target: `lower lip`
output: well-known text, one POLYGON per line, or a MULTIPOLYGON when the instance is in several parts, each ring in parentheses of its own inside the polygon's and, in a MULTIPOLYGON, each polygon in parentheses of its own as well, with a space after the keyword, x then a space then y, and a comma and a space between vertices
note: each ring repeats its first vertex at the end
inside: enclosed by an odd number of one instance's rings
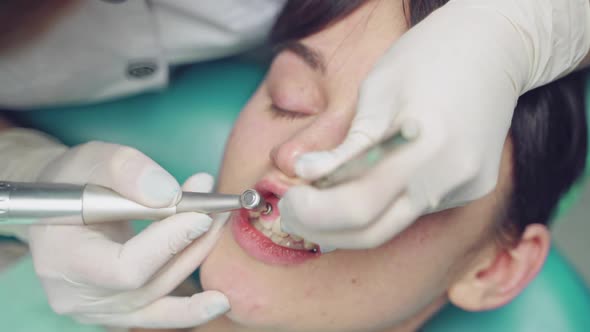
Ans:
POLYGON ((251 256, 265 263, 276 265, 291 265, 298 264, 313 258, 319 257, 320 254, 308 251, 290 249, 276 244, 256 229, 248 220, 248 213, 245 209, 233 214, 231 220, 231 227, 234 238, 240 247, 251 256))

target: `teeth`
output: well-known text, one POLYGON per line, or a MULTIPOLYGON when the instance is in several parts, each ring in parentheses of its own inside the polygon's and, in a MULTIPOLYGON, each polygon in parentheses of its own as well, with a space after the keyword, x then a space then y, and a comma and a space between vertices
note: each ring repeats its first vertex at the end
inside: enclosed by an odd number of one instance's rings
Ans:
POLYGON ((268 230, 272 230, 273 228, 274 223, 270 221, 264 221, 262 220, 260 221, 262 225, 264 228, 264 229, 268 230))
POLYGON ((294 234, 290 234, 291 238, 295 241, 303 241, 303 238, 294 234))
POLYGON ((253 226, 260 232, 270 239, 275 244, 289 248, 299 250, 312 250, 318 248, 315 244, 306 240, 299 236, 286 233, 281 230, 281 224, 280 217, 273 221, 263 220, 250 214, 250 220, 253 226))
POLYGON ((277 218, 273 224, 272 231, 276 234, 283 238, 289 236, 289 234, 282 231, 281 228, 281 223, 280 218, 281 217, 277 218))
POLYGON ((283 238, 278 235, 274 233, 270 237, 272 241, 278 244, 281 242, 283 238))

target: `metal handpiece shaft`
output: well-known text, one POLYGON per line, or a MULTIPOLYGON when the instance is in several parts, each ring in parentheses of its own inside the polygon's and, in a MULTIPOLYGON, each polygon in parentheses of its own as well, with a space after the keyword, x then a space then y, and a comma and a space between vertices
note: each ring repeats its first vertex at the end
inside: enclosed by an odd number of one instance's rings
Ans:
MULTIPOLYGON (((357 179, 368 172, 372 168, 391 153, 409 142, 417 136, 417 132, 405 133, 399 132, 362 152, 354 158, 345 163, 329 174, 313 182, 312 185, 318 188, 323 189, 328 188, 357 179)), ((418 129, 411 128, 415 131, 418 129)))
POLYGON ((255 206, 245 205, 244 196, 259 195, 256 191, 250 190, 241 195, 232 195, 205 193, 184 192, 180 201, 176 206, 164 208, 150 208, 127 199, 107 188, 91 184, 83 185, 44 183, 22 183, 0 182, 0 224, 47 224, 78 225, 131 220, 159 220, 180 212, 216 213, 234 210, 244 207, 250 209, 263 209, 264 200, 255 206))
POLYGON ((0 182, 0 224, 34 224, 43 220, 50 221, 58 218, 62 224, 79 224, 83 222, 81 218, 82 208, 82 198, 84 187, 78 185, 64 184, 22 183, 0 182))

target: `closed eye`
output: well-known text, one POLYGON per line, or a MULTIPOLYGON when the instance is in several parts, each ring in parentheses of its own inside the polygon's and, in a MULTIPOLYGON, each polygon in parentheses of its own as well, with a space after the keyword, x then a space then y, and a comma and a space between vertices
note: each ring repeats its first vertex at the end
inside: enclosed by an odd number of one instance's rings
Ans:
POLYGON ((276 104, 271 104, 269 109, 271 113, 273 119, 282 119, 293 120, 305 117, 310 115, 302 112, 291 111, 283 109, 275 105, 276 104))

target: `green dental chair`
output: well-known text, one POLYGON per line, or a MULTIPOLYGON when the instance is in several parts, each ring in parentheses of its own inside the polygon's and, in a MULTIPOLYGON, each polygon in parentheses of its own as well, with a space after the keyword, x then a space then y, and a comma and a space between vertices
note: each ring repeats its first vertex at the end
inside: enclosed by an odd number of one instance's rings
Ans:
MULTIPOLYGON (((30 112, 18 115, 18 120, 30 126, 40 128, 71 145, 93 140, 109 141, 136 147, 157 161, 181 182, 198 170, 216 174, 221 158, 225 142, 236 116, 265 73, 264 66, 241 60, 231 59, 176 69, 170 88, 163 92, 157 92, 92 106, 74 107, 30 112)), ((480 313, 468 313, 452 306, 445 307, 423 330, 435 332, 447 331, 458 332, 475 331, 496 332, 500 331, 527 332, 551 331, 556 332, 579 332, 590 331, 590 292, 576 273, 556 249, 552 249, 543 270, 522 295, 510 304, 498 310, 480 313)), ((105 331, 102 327, 81 325, 66 317, 56 316, 49 307, 41 287, 35 277, 30 257, 26 257, 0 274, 0 331, 36 331, 40 332, 105 331)))

